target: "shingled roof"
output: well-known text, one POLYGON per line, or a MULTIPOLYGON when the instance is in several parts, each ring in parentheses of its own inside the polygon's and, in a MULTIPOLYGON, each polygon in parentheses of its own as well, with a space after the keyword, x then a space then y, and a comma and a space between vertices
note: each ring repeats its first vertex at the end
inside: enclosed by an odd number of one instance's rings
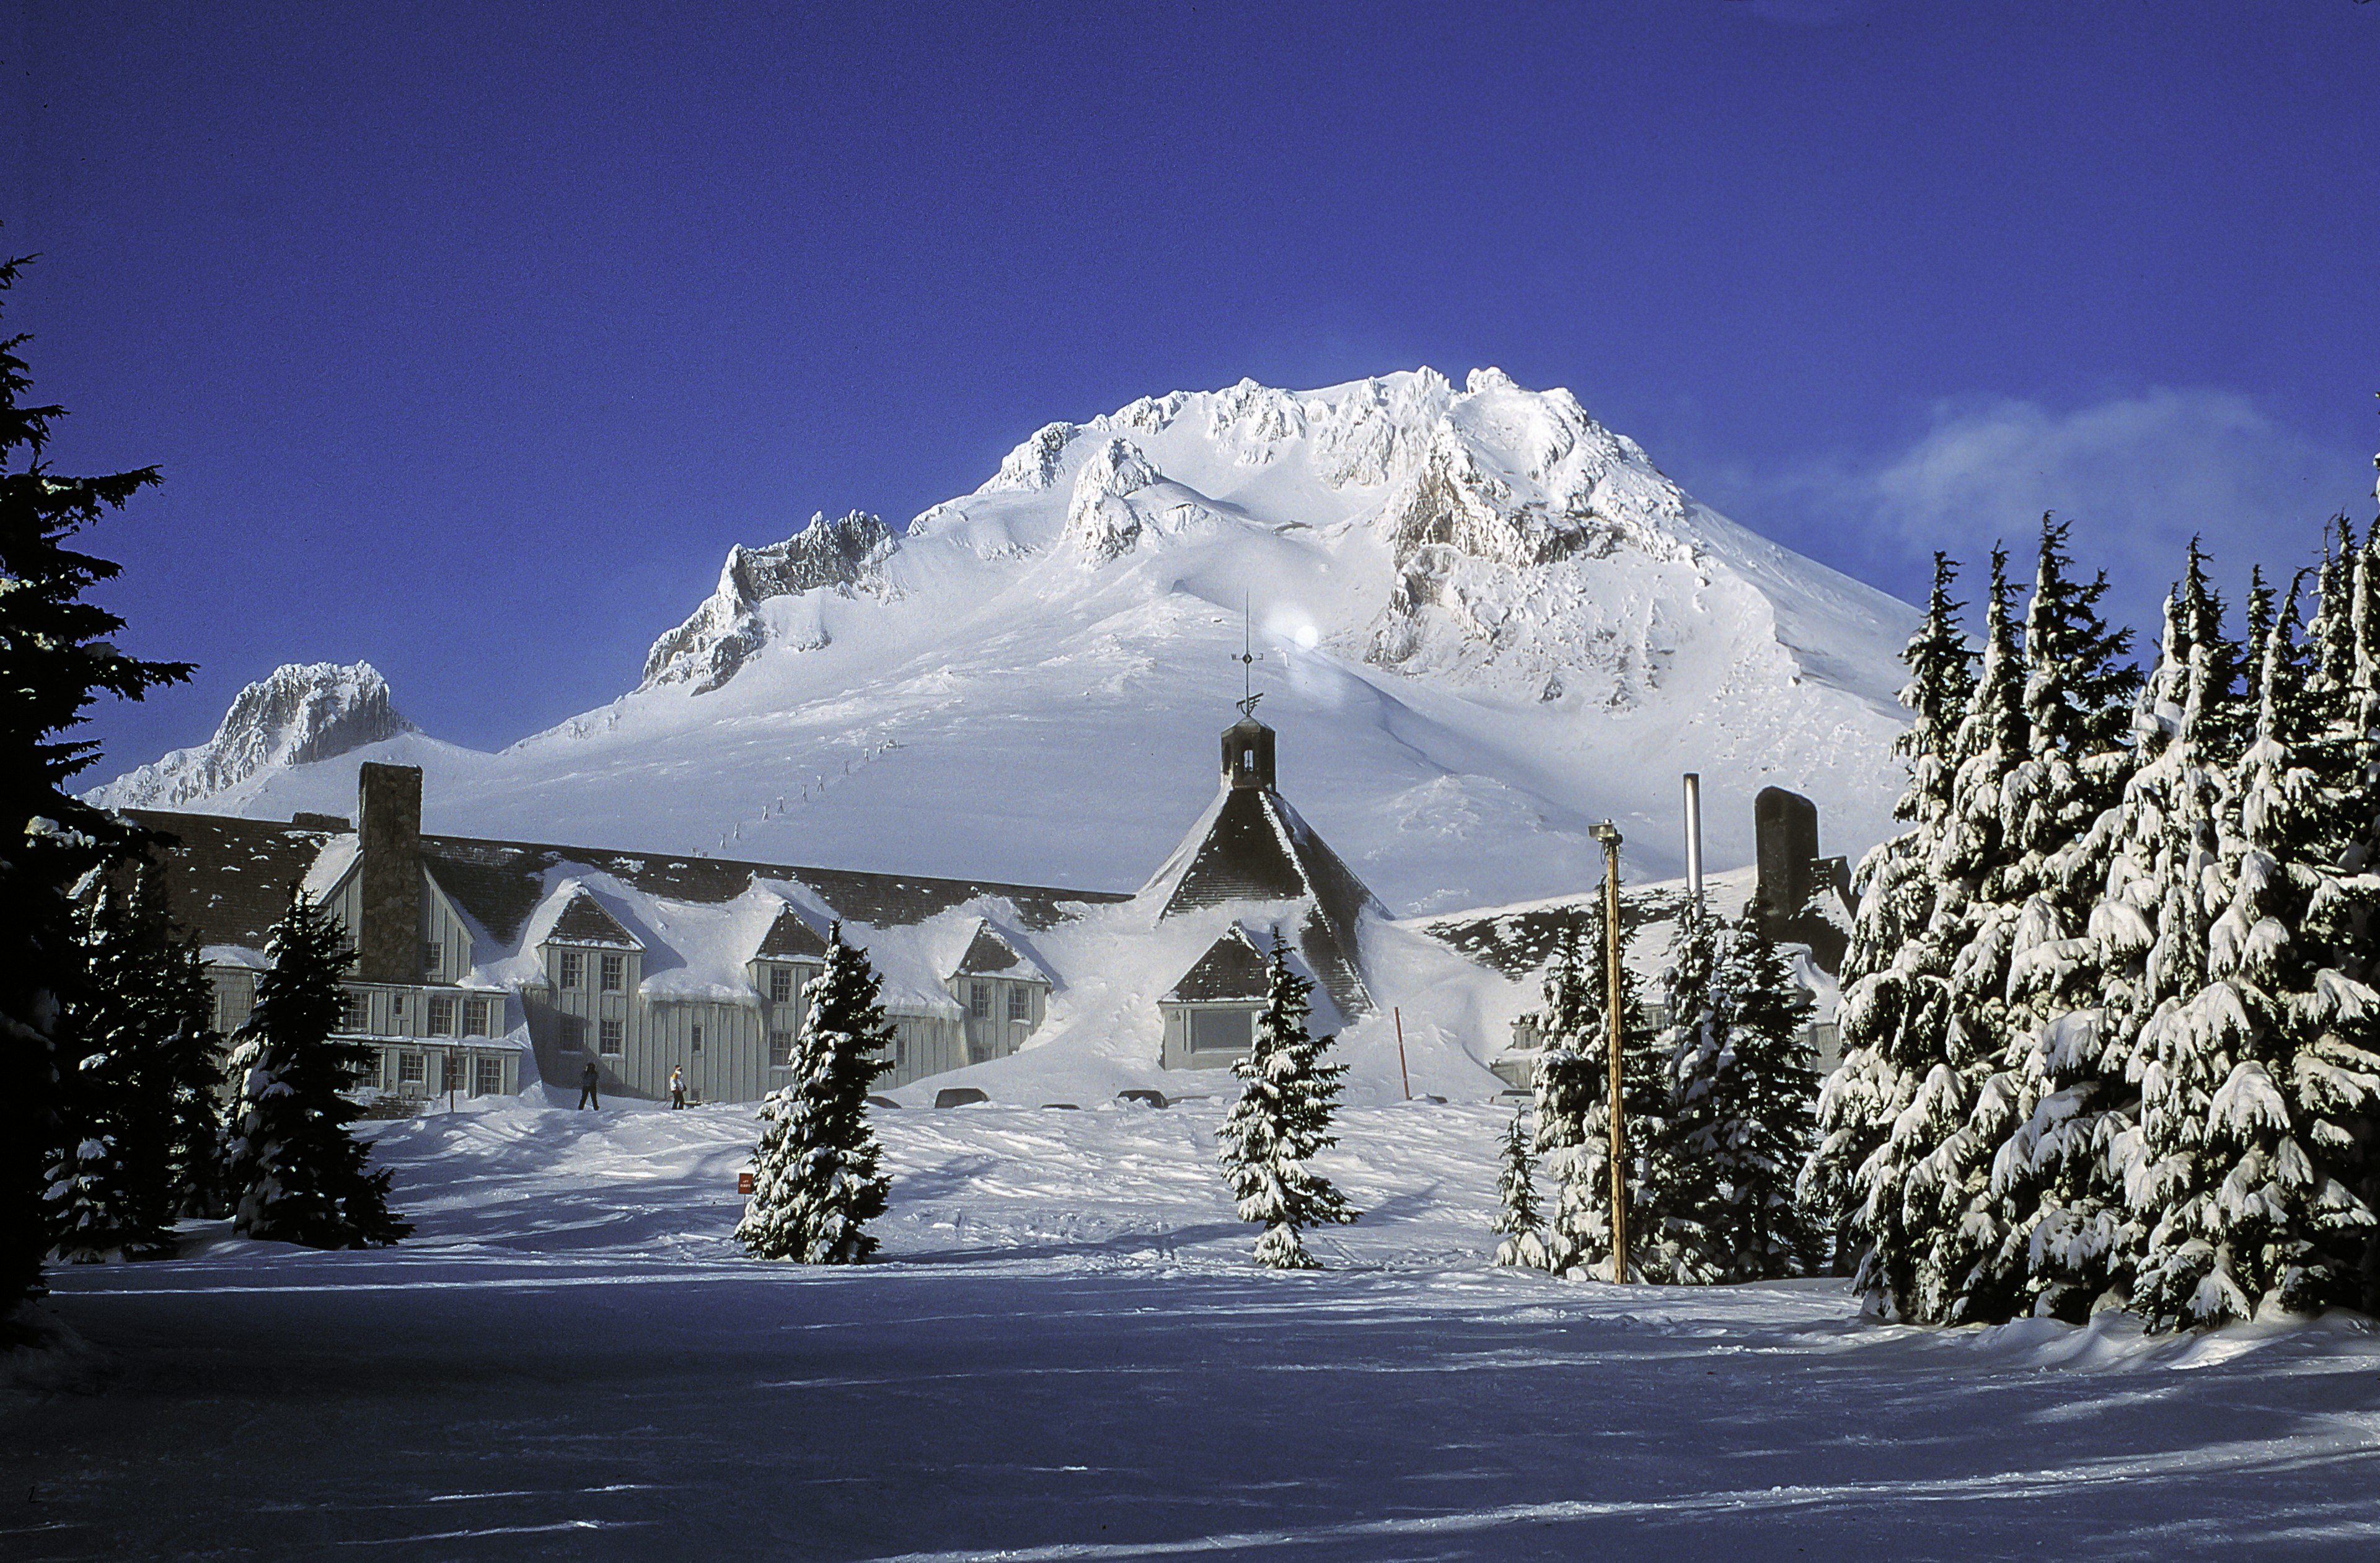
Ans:
POLYGON ((1269 995, 1266 959, 1236 925, 1214 943, 1171 990, 1162 996, 1160 1002, 1264 1002, 1269 995))
POLYGON ((1377 898, 1276 790, 1263 787, 1226 787, 1141 893, 1161 901, 1159 920, 1240 902, 1308 901, 1312 908, 1296 931, 1299 950, 1331 999, 1345 1014, 1362 1013, 1372 1007, 1356 956, 1359 918, 1367 910, 1386 915, 1377 898))
POLYGON ((1015 980, 1048 981, 1044 974, 1027 961, 1006 938, 988 922, 980 922, 967 948, 950 976, 1009 976, 1015 980))
POLYGON ((823 959, 827 951, 827 944, 791 905, 783 903, 752 955, 752 959, 823 959))
MULTIPOLYGON (((659 898, 720 905, 744 895, 756 879, 801 884, 844 918, 880 928, 914 926, 978 897, 1006 898, 1027 930, 1047 929, 1069 917, 1068 907, 1130 901, 1130 894, 974 879, 958 879, 426 834, 419 839, 425 865, 444 891, 497 942, 510 945, 546 894, 548 872, 559 868, 596 871, 659 898)), ((266 931, 285 907, 290 885, 300 882, 332 832, 291 823, 136 809, 127 817, 176 840, 179 848, 163 854, 175 915, 208 943, 261 948, 266 931)))
POLYGON ((268 931, 287 908, 292 888, 302 881, 331 832, 272 821, 134 810, 126 817, 166 838, 166 849, 158 853, 173 920, 196 934, 203 944, 262 949, 268 931))
POLYGON ((547 936, 548 941, 619 947, 642 951, 646 947, 583 887, 573 895, 547 936))

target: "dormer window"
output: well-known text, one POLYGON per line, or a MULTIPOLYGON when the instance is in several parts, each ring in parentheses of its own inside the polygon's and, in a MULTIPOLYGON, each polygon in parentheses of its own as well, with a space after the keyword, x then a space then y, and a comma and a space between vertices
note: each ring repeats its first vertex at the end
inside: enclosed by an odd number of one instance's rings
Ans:
POLYGON ((783 1004, 791 1001, 793 995, 792 973, 789 967, 771 967, 769 973, 769 985, 770 1001, 773 1004, 783 1004))
POLYGON ((617 954, 605 954, 601 957, 601 985, 603 991, 620 991, 624 986, 625 971, 625 957, 617 954))

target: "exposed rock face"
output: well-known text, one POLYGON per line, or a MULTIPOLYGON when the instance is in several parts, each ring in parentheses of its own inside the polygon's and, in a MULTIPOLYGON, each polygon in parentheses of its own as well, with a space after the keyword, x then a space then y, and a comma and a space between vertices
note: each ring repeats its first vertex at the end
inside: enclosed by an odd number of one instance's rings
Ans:
POLYGON ((715 689, 731 678, 769 639, 768 626, 757 609, 767 600, 817 590, 882 597, 893 594, 881 570, 900 541, 877 515, 856 511, 832 522, 820 513, 793 539, 759 548, 734 547, 729 552, 716 591, 683 624, 656 641, 649 653, 639 688, 691 681, 698 695, 715 689))
POLYGON ((101 806, 170 808, 208 797, 269 769, 318 762, 418 729, 394 709, 388 685, 377 669, 361 662, 349 666, 326 663, 285 665, 239 691, 213 737, 204 745, 174 751, 154 763, 139 768, 87 795, 101 806))

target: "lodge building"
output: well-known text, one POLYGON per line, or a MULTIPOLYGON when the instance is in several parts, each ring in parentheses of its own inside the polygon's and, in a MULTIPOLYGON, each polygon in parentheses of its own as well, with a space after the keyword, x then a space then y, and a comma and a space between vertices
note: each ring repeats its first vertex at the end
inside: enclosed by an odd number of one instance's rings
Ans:
POLYGON ((196 931, 216 994, 215 1024, 227 1036, 251 1013, 268 929, 301 887, 345 927, 358 958, 346 983, 345 1035, 375 1049, 363 1084, 397 1100, 516 1093, 533 1079, 574 1086, 590 1062, 607 1093, 662 1097, 675 1069, 701 1101, 751 1101, 784 1084, 833 924, 870 953, 894 1034, 885 1087, 1014 1054, 1047 1023, 1067 979, 1045 952, 1049 937, 1096 917, 1172 942, 1208 940, 1156 1003, 1157 1060, 1171 1069, 1220 1068, 1245 1052, 1265 998, 1264 960, 1273 936, 1285 939, 1293 967, 1314 981, 1317 1026, 1334 1028, 1373 1008, 1362 970, 1363 922, 1386 911, 1277 791, 1274 732, 1249 715, 1223 732, 1219 794, 1151 880, 1134 894, 423 834, 421 771, 372 762, 360 767, 356 818, 300 813, 285 823, 212 815, 128 811, 168 842, 160 853, 176 920, 196 931))

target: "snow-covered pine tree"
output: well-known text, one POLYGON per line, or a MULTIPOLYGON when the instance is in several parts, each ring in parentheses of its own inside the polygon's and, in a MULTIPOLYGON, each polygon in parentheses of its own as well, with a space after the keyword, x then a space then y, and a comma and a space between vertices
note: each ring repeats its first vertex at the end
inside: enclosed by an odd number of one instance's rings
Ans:
POLYGON ((84 978, 67 1014, 67 1031, 81 1056, 64 1075, 61 1095, 62 1134, 46 1188, 56 1259, 78 1263, 148 1257, 171 1252, 175 1203, 170 1169, 175 1121, 169 1026, 157 980, 164 948, 135 902, 138 883, 128 875, 98 874, 78 911, 84 978))
POLYGON ((1541 1007, 1534 1016, 1541 1044, 1534 1076, 1535 1146, 1552 1193, 1553 1207, 1545 1240, 1546 1268, 1563 1272, 1578 1262, 1579 1249, 1572 1234, 1588 1218, 1580 1166, 1588 1111, 1606 1090, 1607 1064, 1597 1048, 1601 1038, 1601 1018, 1592 1005, 1586 983, 1586 929, 1575 920, 1559 941, 1541 982, 1541 1007))
POLYGON ((2263 619, 2253 740, 2237 766, 2240 840, 2228 878, 2231 896, 2207 931, 2207 987, 2168 1013, 2144 1085, 2143 1126, 2152 1156, 2141 1181, 2157 1208, 2141 1260, 2134 1302, 2155 1325, 2209 1326, 2247 1318, 2269 1303, 2298 1311, 2370 1301, 2364 1261, 2376 1221, 2360 1193, 2363 1141, 2380 1110, 2380 1054, 2369 1047, 2380 995, 2361 979, 2360 925, 2380 896, 2380 879, 2337 867, 2354 759, 2327 744, 2317 681, 2319 647, 2299 641, 2295 582, 2263 619))
POLYGON ((1283 1269, 1318 1267, 1298 1236, 1305 1228, 1329 1223, 1353 1223, 1359 1216, 1336 1187, 1308 1166, 1313 1156, 1337 1140, 1330 1132, 1345 1064, 1325 1060, 1334 1038, 1311 1036, 1306 1024, 1312 983, 1290 968, 1285 945, 1277 930, 1268 962, 1268 1000, 1257 1020, 1251 1053, 1232 1066, 1244 1088, 1218 1132, 1219 1158, 1241 1220, 1265 1226, 1253 1253, 1258 1265, 1283 1269))
MULTIPOLYGON (((97 743, 66 737, 99 692, 136 699, 159 684, 185 680, 188 666, 128 658, 108 642, 124 621, 81 598, 87 588, 117 574, 115 564, 66 547, 68 537, 160 479, 153 466, 95 479, 67 477, 51 470, 42 456, 61 406, 31 404, 29 366, 17 351, 26 337, 0 340, 0 1325, 3 1331, 18 1301, 40 1290, 42 1259, 51 1243, 42 1198, 43 1162, 55 1141, 61 1014, 79 977, 67 888, 89 869, 129 851, 140 833, 69 795, 63 784, 98 756, 97 743)), ((0 261, 0 294, 13 286, 26 258, 0 261)))
POLYGON ((1855 1270, 1858 1289, 1879 1303, 1890 1297, 1896 1274, 1882 1256, 1902 1252, 1898 1192, 1883 1167, 1867 1171, 1942 1054, 1949 1021, 1950 952, 1932 932, 1937 893, 1928 868, 1951 804, 1955 736, 1973 688, 1973 656, 1957 622, 1961 604, 1949 594, 1957 566, 1937 551, 1925 616, 1903 654, 1912 674, 1900 697, 1913 720, 1896 745, 1909 762, 1910 779, 1894 812, 1911 827, 1866 853, 1853 878, 1859 899, 1840 978, 1842 1060, 1821 1088, 1818 1147, 1803 1175, 1803 1198, 1833 1227, 1836 1265, 1855 1270))
POLYGON ((337 922, 302 890, 294 887, 288 907, 267 935, 268 967, 260 976, 251 1017, 234 1036, 230 1065, 237 1091, 225 1123, 224 1161, 235 1230, 253 1238, 329 1249, 387 1246, 408 1235, 412 1226, 388 1209, 390 1171, 366 1171, 370 1147, 351 1133, 358 1113, 343 1094, 356 1085, 367 1049, 334 1036, 344 1011, 339 981, 355 958, 337 922))
POLYGON ((2018 909, 2005 902, 2008 854, 2001 809, 2008 778, 2026 754, 2023 662, 2015 634, 2004 549, 1992 552, 1982 661, 1973 698, 1954 741, 1956 763, 1948 806, 1927 866, 1937 897, 1927 938, 1949 957, 1943 1030, 1900 1067, 1917 1076, 1905 1107, 1858 1176, 1864 1195, 1898 1206, 1878 1231, 1864 1283, 1888 1299, 1896 1316, 1918 1322, 1949 1322, 1998 1313, 2000 1300, 1976 1295, 1980 1261, 2004 1239, 2005 1220, 1987 1193, 1990 1154, 2014 1125, 2015 1095, 2006 1072, 2006 975, 2018 909))
POLYGON ((2031 753, 2008 780, 2004 800, 2008 898, 2022 899, 2010 946, 2006 988, 2014 1127, 1993 1152, 1987 1196, 2002 1212, 2000 1243, 1983 1255, 1967 1317, 2039 1311, 2076 1315, 2107 1288, 2124 1224, 2123 1196, 2107 1159, 2113 1143, 2134 1119, 2122 1058, 2108 1053, 2101 998, 2108 956, 2087 930, 2115 850, 2123 787, 2133 769, 2132 716, 2142 681, 2130 659, 2131 631, 2108 627, 2098 612, 2107 586, 2103 573, 2086 586, 2071 576, 2066 527, 2045 516, 2024 638, 2029 675, 2023 697, 2031 753))
POLYGON ((1702 1046, 1679 1057, 1680 1160, 1700 1204, 1692 1216, 1700 1250, 1694 1268, 1722 1282, 1811 1274, 1826 1261, 1826 1232, 1798 1195, 1797 1177, 1814 1149, 1816 1076, 1805 1032, 1814 1004, 1767 929, 1763 905, 1756 898, 1720 942, 1702 1046))
POLYGON ((2192 539, 2182 579, 2168 600, 2159 657, 2144 695, 2135 733, 2140 762, 2125 790, 2106 897, 2093 914, 2090 929, 2104 951, 2108 1056, 2120 1058, 2139 1092, 2138 1121, 2116 1134, 2109 1160, 2125 1191, 2125 1217, 2109 1278, 2111 1302, 2131 1298, 2140 1257, 2154 1230, 2183 1198, 2219 1076, 2209 1052, 2223 1024, 2220 996, 2209 997, 2208 927, 2232 898, 2228 869, 2237 839, 2235 793, 2228 767, 2206 736, 2228 726, 2226 709, 2239 702, 2237 648, 2222 632, 2222 600, 2206 579, 2204 557, 2192 539))
POLYGON ((880 1001, 880 981, 864 950, 843 941, 839 921, 831 926, 825 963, 794 1052, 792 1082, 765 1098, 759 1114, 763 1127, 755 1155, 754 1190, 735 1235, 753 1257, 814 1264, 858 1264, 873 1254, 879 1242, 865 1225, 886 1210, 891 1179, 881 1169, 881 1150, 868 1121, 867 1097, 872 1081, 893 1067, 890 1056, 895 1034, 880 1001))
POLYGON ((1532 1175, 1530 1140, 1522 1112, 1516 1111, 1503 1139, 1503 1157, 1499 1183, 1500 1212, 1490 1229, 1501 1237, 1491 1262, 1498 1266, 1547 1268, 1547 1253, 1541 1231, 1542 1218, 1532 1175))
POLYGON ((1661 1039, 1669 1136, 1685 1154, 1673 1159, 1676 1174, 1667 1204, 1666 1228, 1670 1241, 1700 1257, 1688 1270, 1722 1275, 1725 1241, 1710 1226, 1729 1198, 1724 1171, 1706 1153, 1720 1134, 1719 1120, 1728 1106, 1713 1090, 1730 1058, 1716 975, 1720 960, 1720 926, 1699 897, 1689 896, 1677 917, 1664 986, 1669 1022, 1661 1039))

